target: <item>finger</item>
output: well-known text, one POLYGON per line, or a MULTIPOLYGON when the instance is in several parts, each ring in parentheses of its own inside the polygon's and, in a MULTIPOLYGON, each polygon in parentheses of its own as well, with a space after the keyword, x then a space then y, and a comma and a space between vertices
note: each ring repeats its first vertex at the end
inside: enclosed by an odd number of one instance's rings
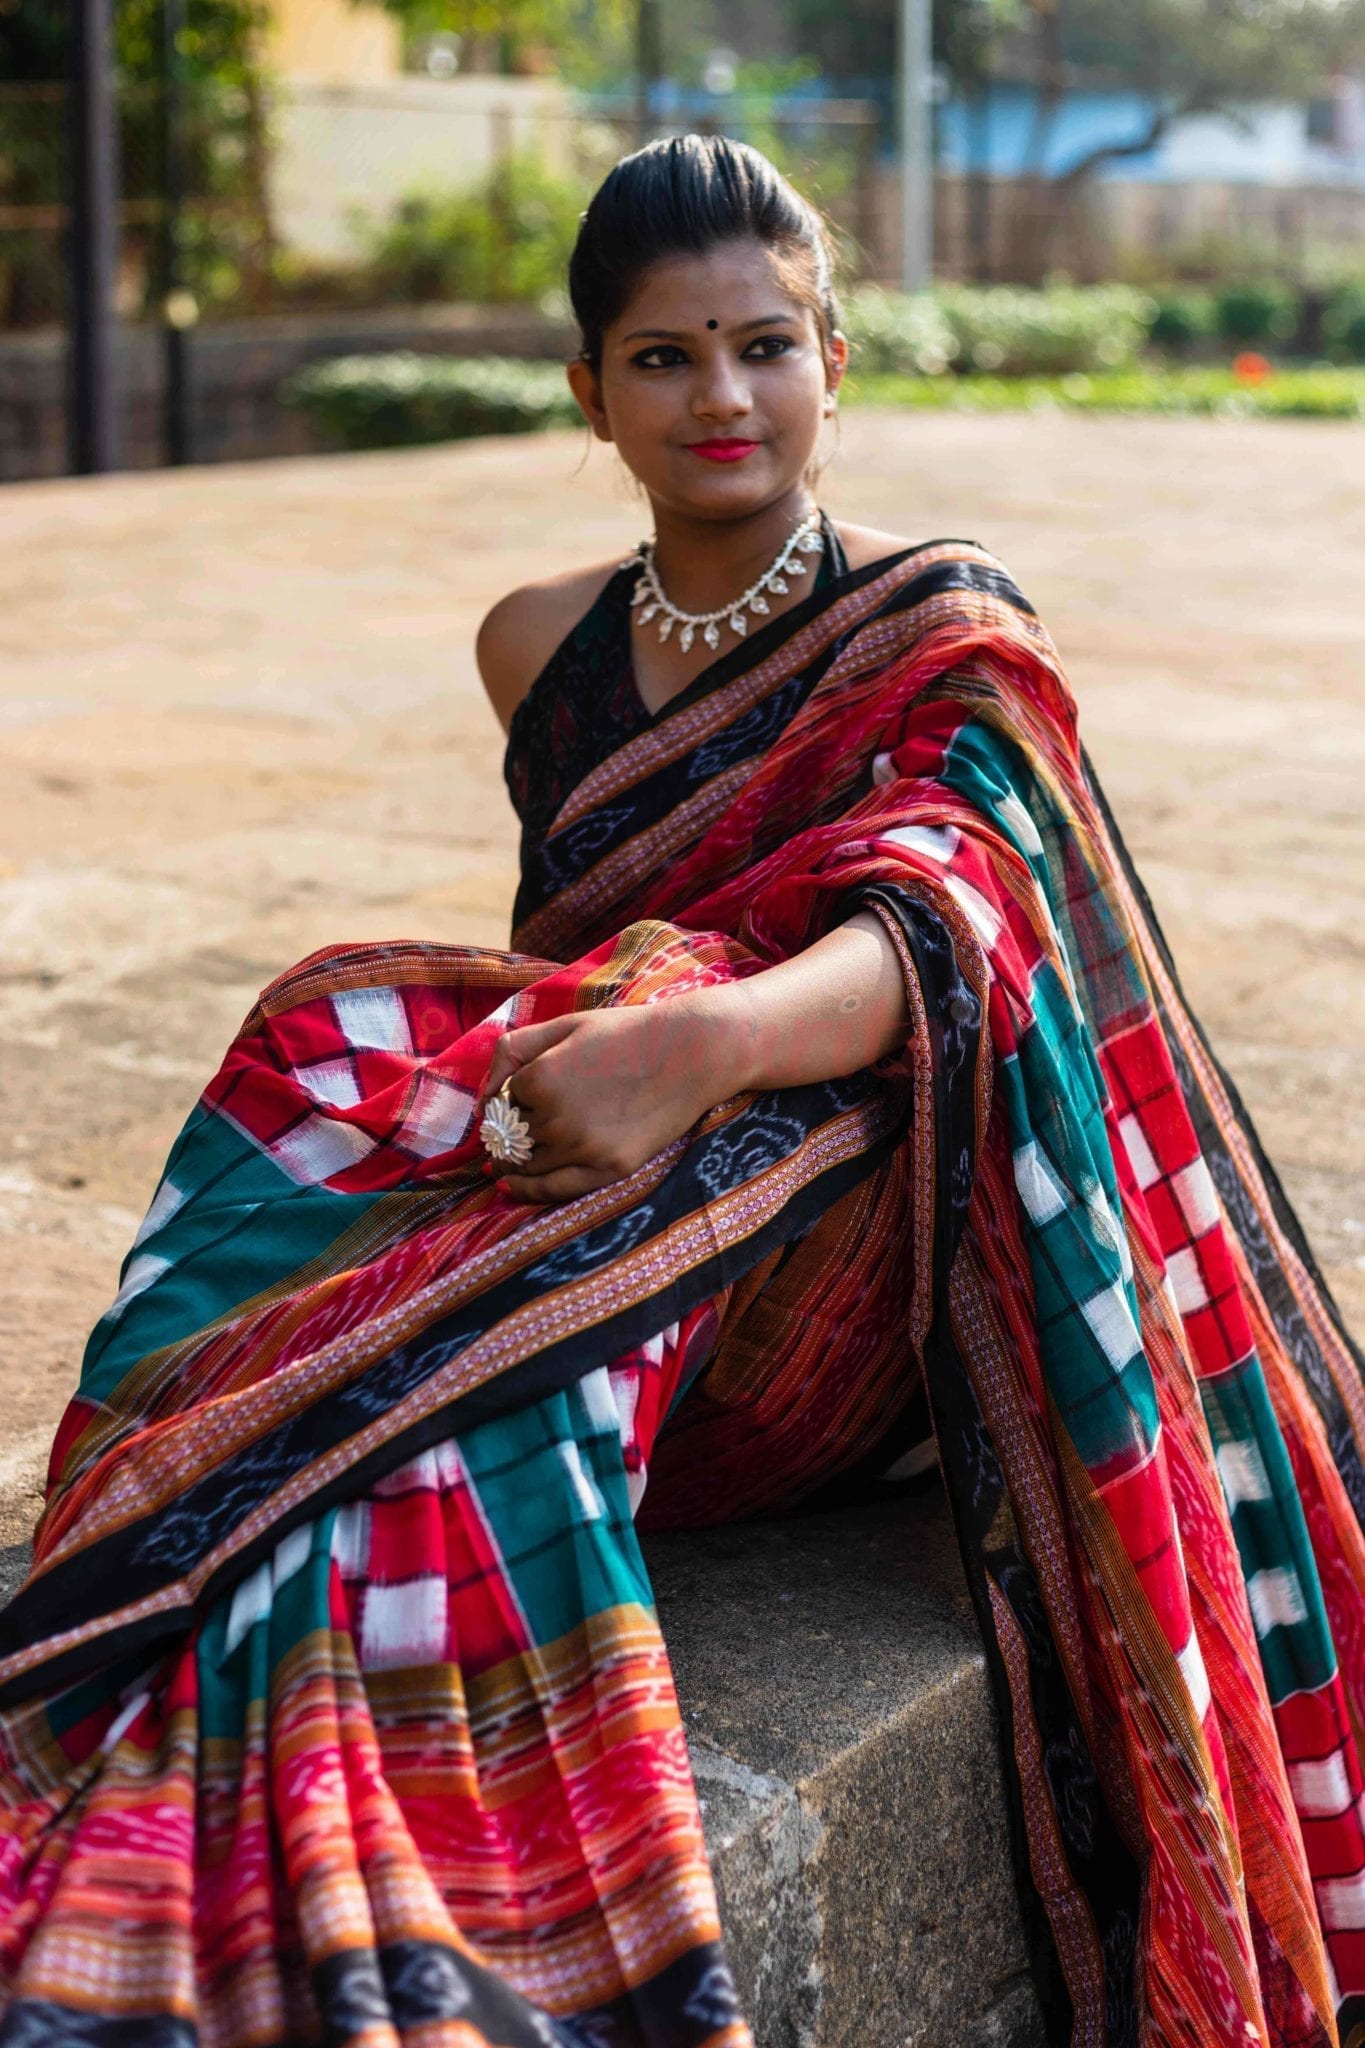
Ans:
POLYGON ((586 1165, 581 1148, 571 1142, 549 1145, 536 1138, 530 1158, 516 1168, 517 1175, 529 1179, 539 1179, 546 1175, 569 1167, 586 1165))
POLYGON ((513 1198, 530 1203, 551 1203, 569 1200, 605 1185, 610 1177, 604 1173, 583 1166, 565 1166, 545 1174, 533 1175, 524 1172, 505 1174, 499 1182, 513 1198))
POLYGON ((569 1129, 555 1130, 536 1136, 531 1158, 518 1170, 537 1175, 577 1165, 591 1171, 601 1170, 602 1162, 594 1160, 582 1133, 569 1129))
POLYGON ((513 1029, 502 1034, 496 1045, 480 1093, 477 1106, 481 1109, 485 1100, 500 1089, 504 1083, 544 1051, 559 1043, 576 1026, 576 1013, 567 1016, 513 1029))
POLYGON ((488 1099, 497 1093, 522 1064, 509 1044, 510 1033, 500 1038, 495 1046, 493 1054, 478 1093, 476 1110, 481 1112, 488 1099))

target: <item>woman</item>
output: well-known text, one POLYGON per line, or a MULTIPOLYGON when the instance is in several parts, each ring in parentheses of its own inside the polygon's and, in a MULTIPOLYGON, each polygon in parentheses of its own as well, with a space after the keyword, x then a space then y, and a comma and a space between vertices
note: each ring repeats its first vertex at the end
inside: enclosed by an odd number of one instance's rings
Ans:
POLYGON ((809 464, 846 361, 819 220, 759 155, 690 136, 625 158, 586 212, 570 276, 584 347, 568 374, 592 430, 613 441, 649 496, 656 537, 634 558, 519 590, 488 614, 477 645, 525 832, 512 953, 410 942, 331 949, 265 991, 179 1138, 57 1439, 32 1576, 0 1622, 0 1955, 7 1998, 0 2043, 745 2044, 749 2038, 725 1963, 683 1735, 632 1517, 677 1525, 778 1509, 898 1459, 927 1401, 997 1689, 1026 1919, 1052 2040, 1093 2044, 1355 2041, 1365 2008, 1365 1866, 1357 1728, 1365 1717, 1365 1385, 1295 1222, 1195 1024, 1077 741, 1073 703, 1048 636, 1003 569, 978 547, 835 526, 813 499, 809 464))

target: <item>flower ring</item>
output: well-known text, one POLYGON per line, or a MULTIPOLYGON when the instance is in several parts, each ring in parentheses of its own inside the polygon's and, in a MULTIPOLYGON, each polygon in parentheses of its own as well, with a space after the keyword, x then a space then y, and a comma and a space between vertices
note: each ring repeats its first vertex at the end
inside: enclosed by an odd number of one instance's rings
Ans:
POLYGON ((510 1078, 486 1103, 479 1133, 487 1151, 495 1163, 523 1167, 529 1160, 534 1147, 530 1127, 510 1096, 510 1078))

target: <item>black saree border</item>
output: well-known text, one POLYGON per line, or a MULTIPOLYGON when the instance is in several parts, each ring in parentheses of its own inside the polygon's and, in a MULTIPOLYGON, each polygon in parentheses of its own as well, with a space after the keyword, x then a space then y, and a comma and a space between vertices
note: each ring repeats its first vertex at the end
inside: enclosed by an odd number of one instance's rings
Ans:
POLYGON ((1031 1973, 1051 2048, 1071 2048, 1077 2011, 1050 1915, 1034 1871, 1016 1732, 1019 1712, 1028 1711, 1040 1759, 1038 1793, 1048 1803, 1070 1880, 1095 1922, 1111 2048, 1133 2048, 1136 2006, 1132 1993, 1142 1876, 1108 1810, 1035 1574, 1012 1514, 1009 1541, 999 1538, 1000 1507, 1009 1497, 1008 1483, 952 1319, 949 1285, 967 1225, 976 1167, 976 1065, 984 1050, 985 1006, 957 961, 950 931, 922 902, 891 884, 876 884, 859 893, 895 914, 914 961, 929 1021, 932 1110, 936 1125, 933 1314, 923 1353, 925 1395, 955 1534, 980 1632, 996 1720, 1013 1874, 1031 1973), (1001 1640, 994 1599, 1003 1602, 1024 1650, 1027 1686, 1016 1691, 1001 1640))
MULTIPOLYGON (((0 1614, 0 1660, 77 1628, 89 1633, 0 1683, 0 1710, 76 1682, 116 1659, 186 1633, 198 1613, 272 1555, 279 1540, 448 1436, 565 1388, 624 1350, 643 1343, 812 1226, 821 1213, 880 1166, 902 1140, 912 1111, 910 1084, 865 1070, 846 1080, 766 1093, 718 1129, 733 1145, 776 1113, 799 1121, 802 1135, 791 1156, 841 1119, 881 1109, 867 1143, 809 1174, 751 1231, 605 1317, 585 1323, 420 1416, 293 1503, 182 1596, 150 1613, 101 1628, 98 1587, 120 1587, 118 1610, 179 1587, 242 1520, 321 1456, 342 1444, 529 1302, 545 1298, 547 1265, 585 1233, 527 1261, 507 1277, 376 1360, 363 1374, 277 1426, 162 1508, 77 1550, 24 1585, 0 1614)), ((640 1207, 666 1204, 663 1227, 706 1205, 693 1198, 715 1129, 697 1138, 640 1207)), ((563 1278, 598 1279, 621 1253, 611 1234, 638 1211, 627 1208, 610 1219, 596 1263, 563 1278)), ((646 1249, 655 1232, 643 1233, 631 1251, 646 1249)))
MULTIPOLYGON (((411 1939, 340 1950, 308 1966, 307 1974, 322 2024, 305 2048, 329 2048, 364 2037, 370 2028, 388 2023, 404 2035, 458 2022, 473 2040, 500 2048, 616 2048, 631 2038, 668 2040, 671 2048, 700 2048, 743 2016, 721 1942, 698 1942, 641 1983, 630 1986, 610 2003, 567 2018, 556 2018, 521 1995, 470 1952, 437 1939, 411 1939)), ((111 2016, 20 1993, 0 2020, 0 2041, 84 2048, 194 2048, 199 2036, 195 2023, 170 2013, 111 2016)))
MULTIPOLYGON (((936 561, 891 586, 879 602, 859 614, 815 649, 803 666, 775 681, 772 689, 719 730, 701 737, 689 751, 664 761, 631 783, 628 801, 605 801, 557 830, 553 825, 538 846, 525 848, 512 917, 513 938, 562 891, 583 880, 592 867, 676 810, 681 790, 704 788, 706 780, 750 766, 765 756, 853 640, 879 622, 913 612, 932 598, 957 592, 990 598, 1031 619, 1037 612, 1005 570, 993 561, 963 557, 936 561)), ((666 736, 669 722, 762 664, 796 631, 889 570, 937 547, 978 548, 975 542, 936 539, 864 567, 812 594, 748 641, 718 657, 642 729, 628 734, 597 768, 642 740, 666 736)))

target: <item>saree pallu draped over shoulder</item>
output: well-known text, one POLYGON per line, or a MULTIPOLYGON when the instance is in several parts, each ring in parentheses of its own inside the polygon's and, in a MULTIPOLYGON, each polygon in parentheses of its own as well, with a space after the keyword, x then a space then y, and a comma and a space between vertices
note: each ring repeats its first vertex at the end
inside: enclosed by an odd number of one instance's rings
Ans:
POLYGON ((1364 2039, 1365 1382, 1291 1213, 1196 1024, 1078 741, 1072 700, 1048 635, 998 562, 970 543, 938 542, 842 576, 755 635, 582 777, 524 863, 512 953, 416 942, 333 948, 266 989, 179 1137, 57 1438, 31 1575, 0 1621, 0 2044, 253 2048, 279 2043, 741 2048, 750 2040, 726 1963, 677 1705, 634 1521, 698 1522, 781 1507, 888 1451, 922 1382, 997 1693, 1021 1898, 1051 2041, 1087 2048, 1252 2042, 1296 2047, 1364 2039), (727 1100, 626 1180, 558 1208, 522 1207, 485 1179, 471 1111, 499 1033, 568 1011, 644 1002, 760 970, 870 907, 901 956, 914 1028, 904 1054, 844 1080, 727 1100))

